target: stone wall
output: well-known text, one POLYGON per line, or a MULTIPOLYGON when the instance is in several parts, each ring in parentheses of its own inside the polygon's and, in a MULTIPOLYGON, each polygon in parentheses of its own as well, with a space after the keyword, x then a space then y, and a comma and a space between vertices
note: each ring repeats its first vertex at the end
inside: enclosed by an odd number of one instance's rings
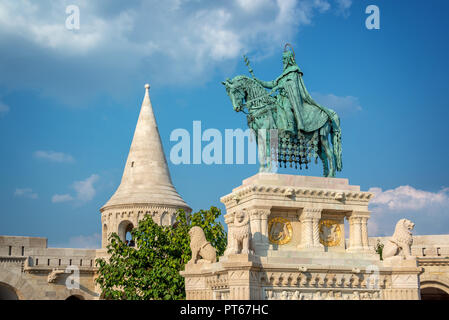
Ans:
MULTIPOLYGON (((420 285, 421 289, 430 288, 437 288, 449 294, 449 235, 419 235, 413 236, 412 255, 417 256, 418 266, 422 267, 422 272, 420 275, 420 285)), ((370 246, 373 250, 378 240, 385 244, 391 237, 370 237, 369 240, 370 246)))
POLYGON ((74 297, 81 299, 98 299, 98 294, 94 283, 96 250, 61 248, 47 248, 47 238, 0 236, 0 294, 14 292, 18 299, 55 299, 59 300, 74 297), (72 279, 79 279, 75 281, 80 285, 72 283, 72 279))
MULTIPOLYGON (((303 252, 286 259, 281 251, 271 251, 271 255, 259 261, 265 265, 262 272, 260 266, 257 267, 245 257, 233 257, 233 266, 237 262, 246 266, 246 271, 239 273, 228 269, 226 260, 221 263, 222 267, 210 270, 210 277, 204 278, 194 276, 186 279, 189 289, 187 293, 188 299, 228 299, 232 298, 277 299, 308 299, 318 295, 324 299, 380 299, 393 299, 402 295, 409 298, 417 298, 417 292, 413 290, 387 288, 393 280, 389 272, 380 272, 384 290, 381 294, 374 290, 367 290, 366 275, 361 271, 349 269, 336 270, 325 277, 317 270, 312 269, 299 271, 297 267, 291 269, 277 270, 273 263, 285 259, 292 261, 297 259, 298 265, 306 265, 307 254, 303 252), (335 286, 332 290, 318 287, 325 282, 335 286), (302 281, 304 285, 301 291, 291 286, 302 281), (319 290, 310 290, 310 285, 315 282, 319 290)), ((99 299, 99 292, 94 280, 96 270, 95 259, 99 257, 107 257, 106 249, 47 248, 47 238, 12 236, 0 236, 0 298, 12 298, 6 294, 12 291, 18 299, 55 299, 59 300, 75 297, 83 299, 99 299), (79 289, 71 289, 66 286, 67 279, 72 275, 74 266, 79 270, 79 289)), ((413 237, 412 253, 417 257, 418 266, 423 269, 419 279, 421 288, 436 288, 449 293, 449 235, 427 235, 413 237)), ((369 237, 370 251, 374 252, 374 246, 378 239, 385 243, 390 237, 369 237)), ((336 257, 343 253, 336 252, 332 254, 336 257)))

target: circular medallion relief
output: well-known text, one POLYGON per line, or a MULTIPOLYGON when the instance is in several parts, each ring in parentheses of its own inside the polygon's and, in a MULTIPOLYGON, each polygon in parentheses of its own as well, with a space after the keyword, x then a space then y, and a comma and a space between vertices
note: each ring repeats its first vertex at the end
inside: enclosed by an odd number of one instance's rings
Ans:
POLYGON ((338 221, 332 220, 321 220, 319 224, 320 242, 323 245, 329 247, 337 246, 340 244, 341 238, 341 229, 338 221))
POLYGON ((268 231, 269 241, 274 244, 278 244, 280 245, 288 243, 292 237, 292 226, 289 220, 281 217, 276 217, 269 220, 268 225, 268 231))

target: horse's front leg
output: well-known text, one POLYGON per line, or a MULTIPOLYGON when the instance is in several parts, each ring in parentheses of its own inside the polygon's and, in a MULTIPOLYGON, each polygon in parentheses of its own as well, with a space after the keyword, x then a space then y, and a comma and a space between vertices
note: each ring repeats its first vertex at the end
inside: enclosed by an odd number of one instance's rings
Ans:
POLYGON ((266 130, 262 127, 260 122, 257 123, 257 133, 256 131, 257 139, 258 157, 260 166, 259 171, 260 172, 265 172, 266 170, 266 130))
POLYGON ((258 150, 259 152, 260 172, 270 172, 270 154, 271 156, 270 148, 269 129, 266 129, 267 122, 263 120, 259 120, 257 124, 259 129, 258 132, 258 150))

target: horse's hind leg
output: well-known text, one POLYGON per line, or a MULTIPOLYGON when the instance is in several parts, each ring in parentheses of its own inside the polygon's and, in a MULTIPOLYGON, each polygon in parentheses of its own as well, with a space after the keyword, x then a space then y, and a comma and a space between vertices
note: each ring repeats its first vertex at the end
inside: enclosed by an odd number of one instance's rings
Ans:
POLYGON ((324 176, 328 176, 329 172, 329 170, 327 162, 326 154, 323 147, 321 145, 319 146, 318 155, 322 162, 323 166, 323 174, 324 176))
POLYGON ((272 169, 271 148, 271 134, 270 129, 266 129, 266 136, 267 138, 265 142, 266 142, 265 152, 266 162, 266 171, 271 173, 272 169))
POLYGON ((334 157, 332 149, 328 139, 330 131, 329 124, 324 125, 320 130, 320 139, 322 150, 324 149, 325 155, 327 159, 327 163, 329 167, 329 170, 327 175, 325 174, 326 177, 335 177, 335 172, 334 157))

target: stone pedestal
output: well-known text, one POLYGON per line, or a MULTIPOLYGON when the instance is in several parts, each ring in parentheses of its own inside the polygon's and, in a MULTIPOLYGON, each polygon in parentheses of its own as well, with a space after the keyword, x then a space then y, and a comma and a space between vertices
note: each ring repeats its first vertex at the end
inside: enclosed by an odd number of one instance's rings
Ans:
POLYGON ((187 299, 248 299, 320 300, 389 299, 419 299, 418 267, 405 261, 393 266, 383 263, 368 244, 367 222, 370 215, 368 204, 373 194, 360 191, 359 186, 350 186, 347 179, 328 178, 260 173, 243 181, 242 185, 234 189, 232 193, 221 198, 226 207, 225 221, 228 226, 228 246, 224 256, 215 264, 186 266, 185 272, 187 299), (242 232, 247 232, 250 240, 250 254, 239 254, 238 239, 242 237, 242 232), (242 215, 246 216, 248 226, 242 227, 242 215), (350 229, 345 231, 345 218, 350 229))

